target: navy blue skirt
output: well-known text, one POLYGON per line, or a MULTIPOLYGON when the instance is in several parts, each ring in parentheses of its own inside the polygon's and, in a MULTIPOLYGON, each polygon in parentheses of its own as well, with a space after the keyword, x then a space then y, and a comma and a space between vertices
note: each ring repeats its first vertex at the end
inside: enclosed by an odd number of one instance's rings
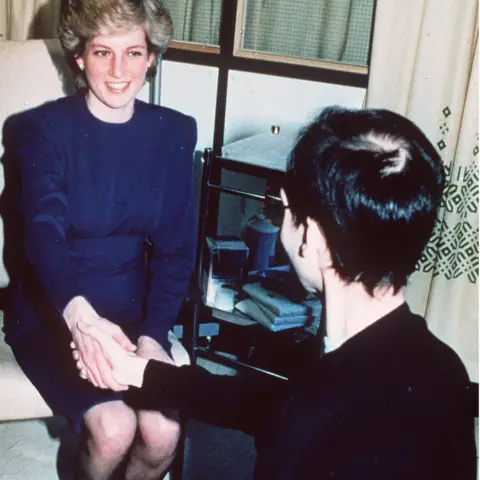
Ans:
MULTIPOLYGON (((9 343, 19 365, 54 413, 67 419, 73 431, 79 435, 82 428, 83 416, 89 409, 98 404, 116 400, 123 400, 124 393, 101 389, 94 386, 86 380, 80 378, 70 347, 71 337, 68 330, 56 333, 55 339, 44 330, 40 328, 26 331, 9 343)), ((122 325, 123 330, 133 343, 137 344, 139 324, 122 325)), ((170 345, 166 339, 162 346, 170 353, 170 345)))

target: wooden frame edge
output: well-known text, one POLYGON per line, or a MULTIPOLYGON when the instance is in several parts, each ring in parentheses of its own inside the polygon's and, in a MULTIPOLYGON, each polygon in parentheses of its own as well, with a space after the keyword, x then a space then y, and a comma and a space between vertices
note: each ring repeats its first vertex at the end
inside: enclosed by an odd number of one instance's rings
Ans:
POLYGON ((207 53, 214 54, 220 54, 220 47, 190 42, 172 41, 169 46, 169 49, 183 50, 188 51, 207 53))
POLYGON ((241 58, 274 62, 281 63, 318 68, 329 70, 338 71, 356 74, 368 75, 368 67, 364 66, 353 65, 331 62, 313 59, 306 59, 295 57, 291 57, 268 53, 243 50, 234 50, 234 56, 241 58))
POLYGON ((246 7, 246 0, 237 0, 237 9, 235 17, 234 47, 232 52, 233 56, 237 56, 236 52, 242 51, 242 40, 243 36, 244 26, 246 7))

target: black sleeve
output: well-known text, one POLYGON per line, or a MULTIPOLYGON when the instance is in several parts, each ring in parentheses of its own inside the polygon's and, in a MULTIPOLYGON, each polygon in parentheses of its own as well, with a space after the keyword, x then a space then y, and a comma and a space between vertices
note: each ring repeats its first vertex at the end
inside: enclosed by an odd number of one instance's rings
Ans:
POLYGON ((267 420, 270 414, 288 393, 289 385, 288 381, 268 375, 242 372, 236 376, 214 375, 197 366, 186 366, 178 367, 155 361, 149 361, 145 371, 142 389, 131 388, 126 397, 126 401, 136 409, 159 410, 166 407, 174 408, 191 418, 225 428, 240 430, 254 436, 267 420))

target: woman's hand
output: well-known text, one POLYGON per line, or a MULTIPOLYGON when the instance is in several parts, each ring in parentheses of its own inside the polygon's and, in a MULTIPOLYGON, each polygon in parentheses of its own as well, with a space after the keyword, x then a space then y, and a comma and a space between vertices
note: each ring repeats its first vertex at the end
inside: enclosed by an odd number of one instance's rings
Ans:
MULTIPOLYGON (((124 391, 127 385, 131 385, 141 387, 143 380, 143 376, 148 360, 137 356, 135 353, 126 351, 118 342, 96 325, 89 325, 79 320, 78 328, 84 336, 96 341, 102 349, 111 366, 111 371, 116 382, 121 385, 124 391)), ((77 363, 77 367, 81 370, 83 365, 77 363)), ((76 356, 74 350, 74 358, 76 356)))
POLYGON ((86 325, 94 325, 100 329, 109 336, 128 352, 133 352, 136 348, 124 333, 119 326, 99 316, 85 298, 81 297, 75 297, 68 304, 63 313, 67 325, 72 335, 74 346, 78 351, 76 360, 84 365, 85 377, 94 385, 101 388, 109 388, 116 391, 125 390, 125 387, 119 384, 113 376, 111 366, 105 357, 101 347, 97 341, 89 335, 84 334, 78 327, 79 322, 83 322, 86 325))

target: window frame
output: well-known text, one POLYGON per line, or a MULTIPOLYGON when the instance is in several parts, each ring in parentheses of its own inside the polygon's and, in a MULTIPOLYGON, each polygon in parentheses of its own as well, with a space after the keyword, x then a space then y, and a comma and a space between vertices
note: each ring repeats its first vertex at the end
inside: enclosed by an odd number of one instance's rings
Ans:
MULTIPOLYGON (((276 55, 266 54, 261 59, 257 53, 253 59, 250 55, 235 55, 235 47, 237 28, 237 19, 238 9, 245 0, 223 0, 220 24, 219 47, 194 43, 173 41, 167 51, 163 56, 163 60, 196 65, 214 67, 218 68, 218 74, 213 143, 212 147, 215 153, 222 150, 226 116, 226 106, 229 74, 230 70, 269 75, 287 78, 363 88, 367 88, 368 82, 368 67, 359 67, 365 71, 350 68, 332 68, 332 63, 313 60, 307 63, 279 62, 276 55)), ((370 65, 371 51, 377 0, 374 0, 368 59, 368 65, 370 65)), ((342 64, 343 67, 351 66, 342 64)))
POLYGON ((178 41, 174 40, 169 43, 169 49, 183 50, 186 51, 198 52, 214 54, 220 54, 220 47, 198 43, 190 42, 178 41))

